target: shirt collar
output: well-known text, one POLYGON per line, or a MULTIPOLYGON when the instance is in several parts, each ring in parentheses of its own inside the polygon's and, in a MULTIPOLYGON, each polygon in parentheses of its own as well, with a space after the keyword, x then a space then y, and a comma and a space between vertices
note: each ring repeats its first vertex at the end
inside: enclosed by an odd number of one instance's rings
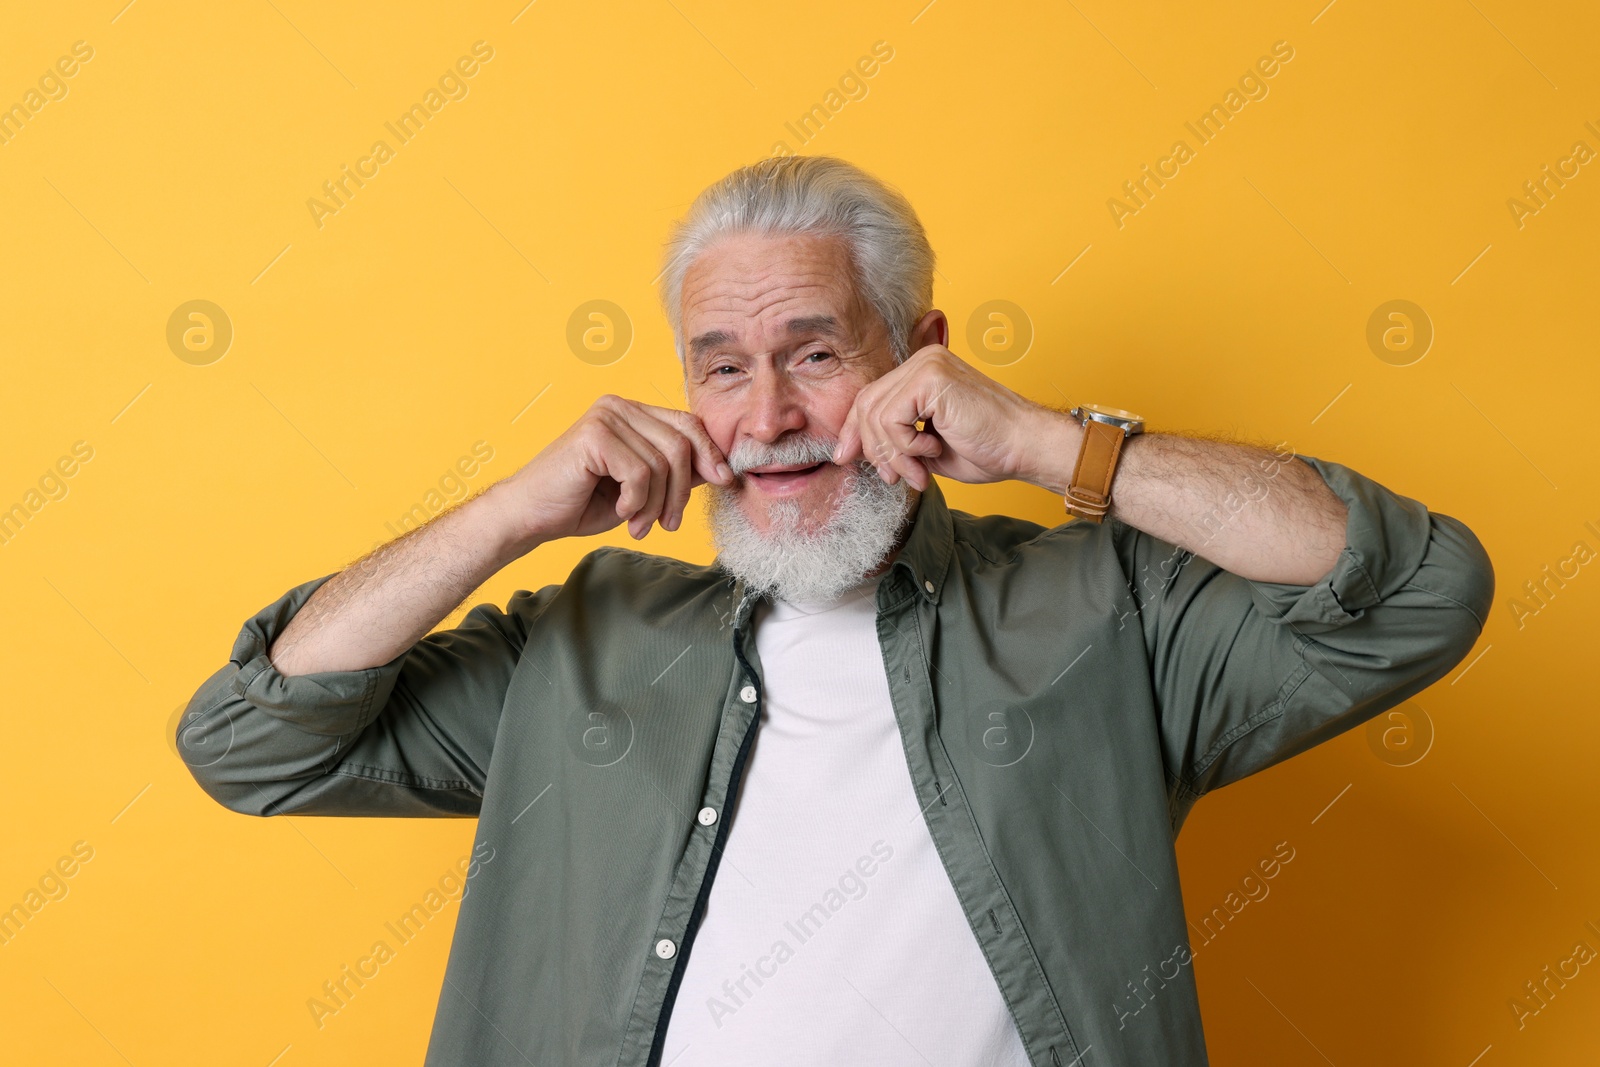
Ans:
POLYGON ((942 490, 931 475, 927 487, 922 493, 908 538, 895 559, 890 571, 902 570, 917 592, 928 602, 936 605, 943 590, 943 585, 953 553, 953 523, 942 490))

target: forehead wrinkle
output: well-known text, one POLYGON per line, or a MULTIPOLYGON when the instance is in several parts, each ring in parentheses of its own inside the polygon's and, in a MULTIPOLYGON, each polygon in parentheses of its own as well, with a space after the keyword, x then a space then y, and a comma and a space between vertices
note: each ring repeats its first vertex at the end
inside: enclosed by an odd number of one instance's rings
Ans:
MULTIPOLYGON (((719 335, 726 335, 736 344, 753 329, 755 337, 779 347, 795 335, 788 324, 794 319, 811 319, 823 316, 834 318, 838 325, 829 332, 853 340, 855 336, 850 310, 856 302, 847 297, 843 309, 836 302, 840 295, 834 287, 820 285, 774 286, 752 294, 745 285, 733 282, 733 287, 745 292, 707 293, 703 302, 720 306, 706 308, 704 313, 719 318, 724 314, 736 316, 740 321, 732 323, 719 322, 693 339, 690 346, 697 352, 711 345, 695 345, 704 337, 710 337, 712 344, 722 343, 719 335)), ((692 312, 702 301, 697 299, 691 306, 692 312)))
POLYGON ((776 301, 801 295, 819 295, 826 298, 839 296, 841 289, 849 290, 850 286, 840 286, 838 275, 828 270, 811 270, 758 278, 746 276, 716 278, 695 289, 688 299, 689 311, 702 308, 707 311, 745 312, 755 315, 763 313, 765 307, 776 301))
POLYGON ((874 331, 874 316, 858 288, 848 249, 835 239, 819 243, 811 240, 794 255, 795 243, 791 241, 775 246, 770 242, 725 246, 689 267, 683 289, 683 326, 690 365, 700 363, 714 345, 770 342, 774 351, 790 344, 788 320, 826 314, 838 321, 837 334, 852 348, 860 346, 874 331))

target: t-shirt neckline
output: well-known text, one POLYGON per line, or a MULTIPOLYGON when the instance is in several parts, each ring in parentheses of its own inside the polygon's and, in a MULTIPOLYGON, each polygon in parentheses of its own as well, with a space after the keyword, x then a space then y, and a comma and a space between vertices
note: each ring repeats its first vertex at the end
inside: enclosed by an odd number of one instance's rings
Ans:
POLYGON ((882 575, 866 579, 847 590, 837 598, 831 600, 811 601, 792 601, 774 597, 772 601, 773 613, 780 617, 789 618, 826 614, 865 600, 873 599, 882 575))

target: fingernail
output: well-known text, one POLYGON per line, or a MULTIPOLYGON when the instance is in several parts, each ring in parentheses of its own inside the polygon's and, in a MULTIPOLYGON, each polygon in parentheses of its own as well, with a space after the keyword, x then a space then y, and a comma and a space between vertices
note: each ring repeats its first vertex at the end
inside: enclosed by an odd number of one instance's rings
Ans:
POLYGON ((718 463, 717 472, 724 481, 731 481, 733 476, 731 469, 727 463, 718 463))

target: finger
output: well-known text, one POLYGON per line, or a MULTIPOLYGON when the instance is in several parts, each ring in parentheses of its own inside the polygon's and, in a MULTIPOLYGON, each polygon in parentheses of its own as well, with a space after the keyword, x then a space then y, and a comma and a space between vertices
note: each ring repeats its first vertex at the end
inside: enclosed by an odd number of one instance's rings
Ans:
POLYGON ((837 446, 832 456, 832 461, 837 464, 845 464, 864 457, 861 448, 861 436, 858 424, 860 413, 859 403, 861 394, 858 392, 856 399, 847 413, 839 433, 837 446))
POLYGON ((885 375, 865 385, 856 393, 840 433, 840 443, 836 451, 835 463, 845 463, 857 460, 865 460, 877 464, 881 450, 872 434, 871 414, 884 390, 899 381, 899 367, 885 375))
POLYGON ((895 451, 892 445, 884 437, 871 412, 863 411, 856 424, 860 440, 859 450, 863 460, 873 465, 879 475, 883 477, 887 484, 893 484, 896 477, 892 463, 895 451))
POLYGON ((873 462, 877 472, 887 485, 895 485, 904 474, 898 463, 899 453, 890 442, 875 432, 874 436, 877 442, 872 449, 873 462))
POLYGON ((734 476, 723 452, 712 439, 700 418, 690 412, 667 408, 653 408, 652 413, 667 420, 687 437, 693 448, 693 476, 691 480, 691 488, 703 483, 712 483, 726 486, 732 483, 734 476))
POLYGON ((648 415, 634 424, 634 428, 648 438, 668 462, 663 509, 659 522, 665 530, 676 530, 679 526, 692 489, 698 480, 694 464, 695 454, 691 438, 676 426, 653 416, 648 415))
POLYGON ((637 539, 643 539, 649 532, 651 525, 664 516, 671 469, 671 464, 666 455, 633 424, 626 424, 625 431, 633 437, 632 443, 645 462, 650 472, 646 502, 629 521, 630 534, 637 539))
POLYGON ((635 428, 624 420, 619 419, 611 426, 621 444, 632 452, 642 464, 642 471, 636 467, 635 482, 624 486, 624 495, 633 508, 623 512, 623 500, 618 501, 619 516, 628 520, 630 534, 636 539, 642 539, 660 514, 665 497, 669 465, 665 456, 635 428))
POLYGON ((896 394, 888 398, 875 414, 878 426, 884 438, 900 453, 916 456, 937 456, 942 450, 942 443, 925 429, 918 430, 915 423, 926 418, 914 396, 896 394))
POLYGON ((928 476, 924 459, 938 456, 943 450, 943 443, 929 432, 916 430, 914 423, 905 421, 899 416, 891 415, 880 423, 886 443, 894 450, 891 464, 912 486, 920 491, 926 488, 928 476))
POLYGON ((903 478, 914 488, 920 490, 925 488, 927 483, 926 469, 921 458, 902 451, 886 441, 885 448, 887 458, 878 470, 888 484, 892 485, 903 478))
POLYGON ((874 413, 885 435, 900 451, 920 456, 937 455, 940 445, 926 429, 918 430, 916 422, 932 420, 940 411, 940 401, 947 396, 952 386, 936 366, 925 365, 923 373, 908 377, 898 386, 883 396, 874 413))
POLYGON ((926 443, 919 434, 918 453, 899 451, 894 462, 896 468, 915 489, 921 491, 926 489, 929 479, 928 452, 926 443))
POLYGON ((904 473, 901 464, 897 463, 901 451, 886 433, 881 414, 884 395, 880 393, 864 406, 857 423, 858 431, 861 437, 861 452, 864 458, 873 464, 886 484, 894 485, 904 473))
POLYGON ((894 452, 892 464, 918 491, 926 488, 931 467, 925 461, 943 455, 945 443, 930 425, 939 409, 939 401, 947 395, 953 384, 937 372, 926 372, 908 378, 899 386, 882 397, 873 412, 873 423, 894 452), (922 430, 916 427, 919 421, 924 423, 922 430))
POLYGON ((596 475, 611 479, 618 487, 614 510, 619 520, 626 520, 640 509, 648 499, 649 468, 643 459, 612 426, 606 425, 595 447, 595 453, 591 468, 596 475))
POLYGON ((884 379, 880 378, 858 392, 854 400, 840 437, 848 436, 849 446, 843 461, 864 461, 881 470, 891 456, 891 450, 886 448, 875 425, 873 415, 884 379))
POLYGON ((922 459, 903 453, 896 460, 897 468, 912 487, 920 492, 927 488, 929 475, 922 459))

